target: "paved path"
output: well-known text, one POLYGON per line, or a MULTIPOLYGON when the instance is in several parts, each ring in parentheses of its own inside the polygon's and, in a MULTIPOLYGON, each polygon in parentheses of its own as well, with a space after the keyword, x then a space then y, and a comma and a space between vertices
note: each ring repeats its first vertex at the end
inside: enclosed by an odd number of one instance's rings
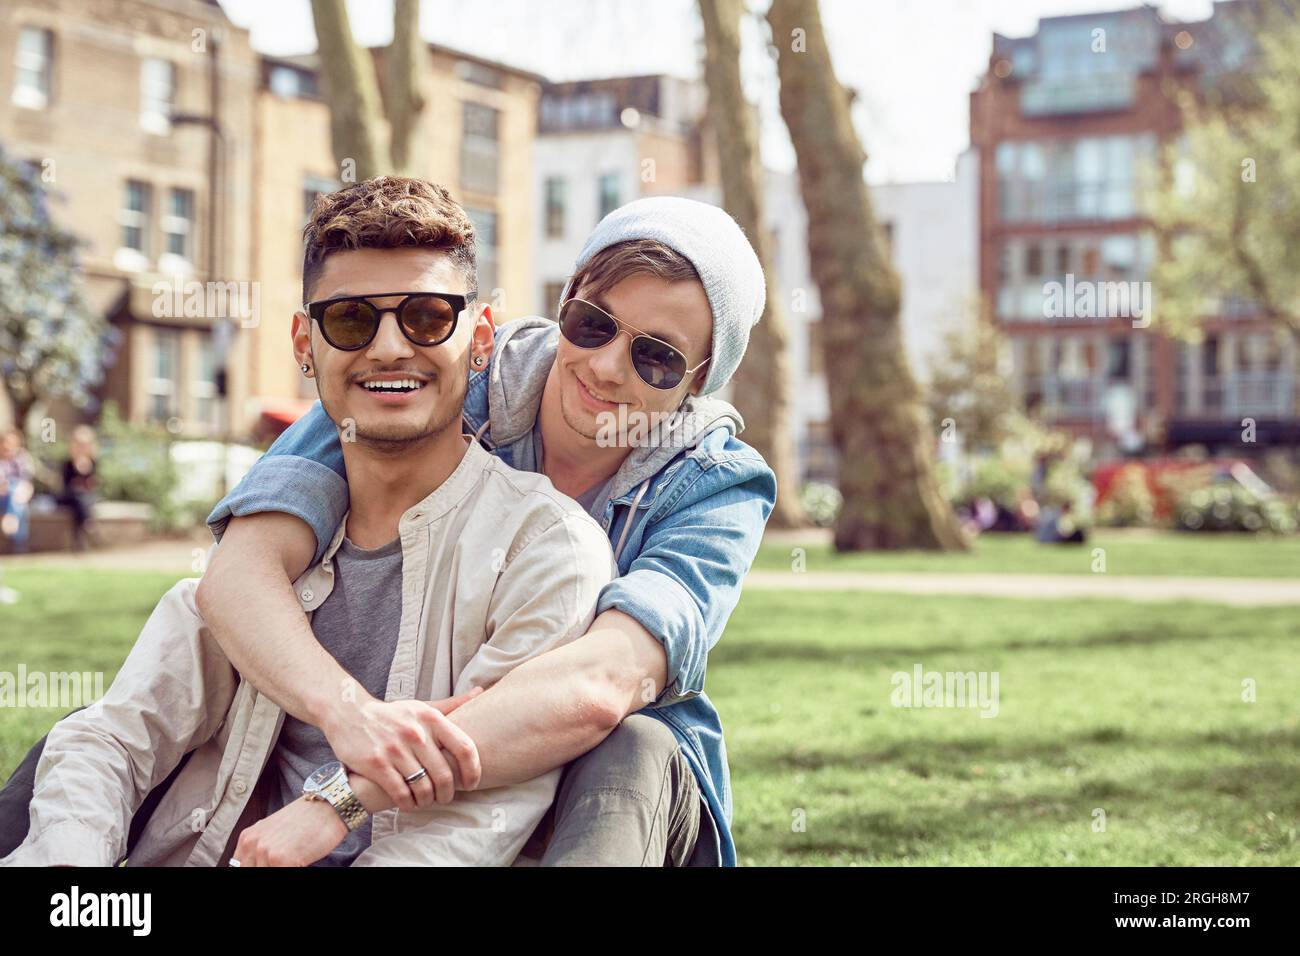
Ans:
POLYGON ((1083 598, 1116 599, 1144 602, 1177 602, 1196 601, 1239 606, 1300 605, 1300 581, 1292 579, 1161 577, 1140 577, 1099 574, 1085 575, 954 573, 915 572, 907 573, 753 571, 745 579, 745 588, 823 591, 840 590, 928 595, 956 595, 1038 599, 1083 598))
MULTIPOLYGON (((837 590, 925 595, 952 595, 1036 599, 1086 598, 1131 600, 1141 602, 1206 602, 1239 606, 1300 605, 1300 579, 1157 577, 1143 577, 1102 574, 1071 575, 1000 573, 752 571, 745 580, 746 588, 820 591, 837 590)), ((179 577, 194 575, 195 548, 205 554, 210 541, 205 532, 186 539, 163 539, 127 547, 99 550, 81 554, 57 553, 0 557, 0 577, 6 567, 37 568, 41 567, 78 568, 90 570, 145 570, 175 573, 179 577)))

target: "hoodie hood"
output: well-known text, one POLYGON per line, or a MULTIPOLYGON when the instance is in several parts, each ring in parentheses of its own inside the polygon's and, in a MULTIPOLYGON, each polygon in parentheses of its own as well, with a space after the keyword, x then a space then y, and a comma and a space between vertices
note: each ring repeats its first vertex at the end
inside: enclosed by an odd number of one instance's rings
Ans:
MULTIPOLYGON (((559 336, 558 324, 547 318, 531 317, 506 322, 497 331, 488 374, 489 433, 495 447, 510 444, 526 436, 535 425, 545 383, 557 355, 559 336)), ((596 503, 595 511, 603 510, 605 503, 623 496, 655 475, 683 451, 696 447, 706 434, 721 426, 736 436, 745 428, 741 415, 730 403, 711 397, 688 396, 681 406, 666 439, 656 436, 633 448, 609 484, 608 497, 596 503)))

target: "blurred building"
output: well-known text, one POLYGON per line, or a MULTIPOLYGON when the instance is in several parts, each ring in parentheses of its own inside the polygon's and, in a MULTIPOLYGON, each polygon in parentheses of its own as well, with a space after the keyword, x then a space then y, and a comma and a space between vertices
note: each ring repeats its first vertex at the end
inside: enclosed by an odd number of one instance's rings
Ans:
POLYGON ((703 131, 707 97, 702 84, 663 75, 652 75, 545 84, 540 100, 534 179, 536 204, 536 277, 531 290, 531 313, 553 317, 562 290, 587 235, 608 212, 635 199, 656 194, 683 195, 702 184, 717 184, 716 153, 703 131))
MULTIPOLYGON (((112 0, 85 5, 11 0, 0 6, 0 74, 11 86, 0 100, 0 139, 9 151, 46 171, 57 222, 89 241, 83 253, 88 302, 123 332, 120 347, 108 357, 103 398, 116 401, 129 421, 165 421, 182 437, 267 435, 293 420, 315 397, 315 386, 301 375, 291 353, 289 322, 301 303, 302 228, 315 195, 341 186, 314 56, 281 59, 259 56, 213 0, 112 0)), ((533 297, 533 152, 541 77, 429 44, 428 98, 413 154, 422 162, 414 173, 447 186, 476 223, 480 294, 493 302, 499 320, 525 313, 533 297)), ((79 409, 57 409, 56 418, 81 418, 79 409)))
POLYGON ((1273 331, 1248 303, 1226 302, 1205 320, 1205 339, 1199 344, 1180 344, 1146 327, 1155 308, 1147 283, 1157 247, 1140 204, 1163 146, 1179 141, 1181 121, 1177 98, 1251 65, 1253 46, 1246 3, 1217 3, 1211 20, 1167 24, 1154 8, 1041 19, 1035 35, 1016 39, 995 35, 988 71, 971 97, 971 141, 980 158, 979 213, 979 285, 1012 347, 1015 388, 1031 414, 1096 441, 1103 452, 1196 443, 1239 446, 1243 417, 1254 418, 1260 444, 1297 436, 1296 348, 1273 331))
MULTIPOLYGON (((537 247, 534 313, 553 317, 564 285, 586 237, 605 214, 623 204, 647 195, 670 194, 721 204, 716 154, 706 119, 707 93, 701 83, 664 76, 640 76, 545 85, 541 99, 536 156, 537 247)), ((904 286, 901 318, 909 360, 922 377, 946 331, 974 318, 976 306, 976 156, 969 152, 960 159, 953 181, 880 185, 871 189, 876 213, 887 233, 904 286)), ((790 335, 791 367, 795 383, 792 417, 800 477, 828 481, 833 473, 827 386, 821 359, 819 298, 809 270, 805 213, 796 174, 766 172, 764 214, 790 335)))
MULTIPOLYGON (((88 241, 82 253, 88 305, 109 318, 122 334, 115 356, 105 356, 108 377, 102 391, 130 420, 168 422, 183 435, 219 434, 227 428, 219 369, 228 364, 229 425, 237 431, 244 425, 244 400, 250 389, 244 340, 209 305, 207 283, 215 279, 232 315, 251 302, 245 283, 253 277, 251 203, 254 103, 258 66, 246 32, 234 27, 212 0, 123 0, 91 4, 52 4, 35 0, 7 0, 0 8, 0 76, 9 88, 0 98, 0 138, 12 155, 37 164, 52 194, 55 221, 88 241), (186 295, 189 282, 203 283, 203 295, 186 295)), ((55 408, 57 418, 76 410, 55 408)))
MULTIPOLYGON (((412 153, 418 163, 412 174, 444 185, 465 208, 476 227, 479 295, 493 304, 497 322, 528 313, 532 299, 534 224, 534 146, 541 77, 428 43, 430 67, 425 76, 427 101, 412 153)), ((316 55, 291 58, 260 58, 256 113, 253 217, 256 271, 262 278, 262 319, 252 336, 250 355, 251 394, 263 430, 272 431, 295 419, 316 397, 315 382, 302 376, 290 348, 290 318, 302 303, 302 230, 316 196, 342 186, 330 146, 329 110, 322 98, 316 55)))

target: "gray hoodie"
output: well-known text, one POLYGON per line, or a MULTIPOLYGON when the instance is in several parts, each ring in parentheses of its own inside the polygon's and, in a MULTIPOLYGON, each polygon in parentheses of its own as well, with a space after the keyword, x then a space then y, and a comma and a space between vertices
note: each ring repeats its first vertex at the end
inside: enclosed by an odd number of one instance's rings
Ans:
MULTIPOLYGON (((480 438, 486 437, 496 450, 513 444, 510 464, 522 470, 536 471, 536 450, 531 435, 539 412, 542 393, 558 349, 559 327, 553 320, 540 317, 527 317, 505 323, 497 329, 490 368, 473 376, 466 400, 466 416, 475 424, 480 438), (486 430, 481 426, 482 414, 475 387, 485 376, 488 380, 487 391, 488 418, 486 430)), ((687 396, 666 438, 656 435, 631 451, 606 488, 606 493, 592 504, 591 514, 603 514, 608 501, 617 500, 636 488, 644 495, 652 479, 684 451, 694 449, 707 433, 722 427, 735 437, 745 428, 741 415, 730 403, 711 397, 687 396)))

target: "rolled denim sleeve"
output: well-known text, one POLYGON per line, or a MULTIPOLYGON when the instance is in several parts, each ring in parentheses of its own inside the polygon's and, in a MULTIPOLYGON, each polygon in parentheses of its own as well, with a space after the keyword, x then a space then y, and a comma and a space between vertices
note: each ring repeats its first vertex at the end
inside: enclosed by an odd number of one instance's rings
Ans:
POLYGON ((315 562, 320 561, 348 509, 348 491, 343 457, 337 427, 317 401, 307 413, 282 434, 233 490, 220 501, 206 519, 216 541, 220 539, 231 517, 264 512, 281 512, 297 516, 311 527, 317 542, 315 562))
POLYGON ((667 655, 667 683, 655 706, 664 706, 698 696, 704 687, 708 651, 718 642, 740 596, 742 582, 755 557, 776 496, 775 476, 760 458, 757 463, 731 461, 706 470, 681 500, 689 502, 649 526, 627 573, 604 588, 598 601, 597 615, 614 607, 634 618, 663 644, 667 655), (730 470, 734 480, 719 482, 718 468, 730 470))

